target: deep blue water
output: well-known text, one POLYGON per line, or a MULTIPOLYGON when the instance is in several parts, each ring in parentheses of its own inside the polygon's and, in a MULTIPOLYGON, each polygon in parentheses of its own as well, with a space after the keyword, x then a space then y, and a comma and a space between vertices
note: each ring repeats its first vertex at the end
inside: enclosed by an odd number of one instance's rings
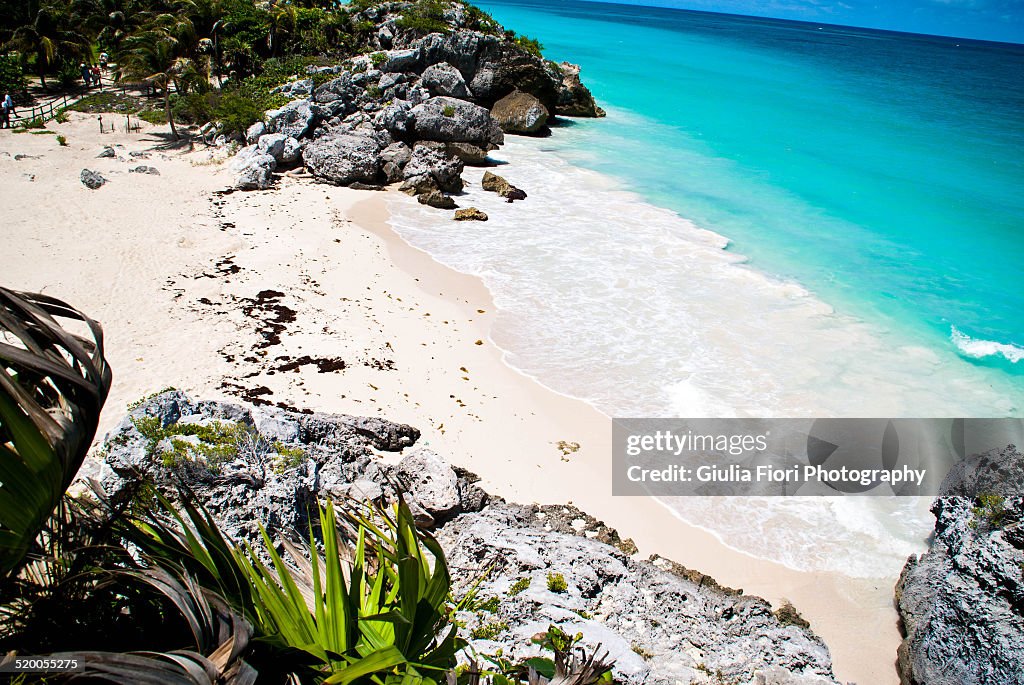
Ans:
POLYGON ((1024 246, 1024 46, 658 8, 562 0, 486 0, 479 5, 508 27, 542 41, 546 58, 581 63, 584 78, 610 116, 603 120, 576 120, 569 136, 556 133, 557 147, 575 163, 616 177, 651 201, 724 236, 759 270, 799 282, 837 309, 943 354, 959 354, 967 364, 990 367, 1017 388, 1024 389, 1024 296, 1020 269, 1024 246))

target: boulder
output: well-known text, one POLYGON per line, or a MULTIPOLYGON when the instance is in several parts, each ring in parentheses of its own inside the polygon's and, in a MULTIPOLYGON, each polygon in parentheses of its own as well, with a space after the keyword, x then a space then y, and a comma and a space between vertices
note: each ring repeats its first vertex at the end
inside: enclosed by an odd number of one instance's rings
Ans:
POLYGON ((488 171, 486 171, 482 179, 481 186, 484 190, 496 193, 506 198, 509 203, 518 200, 526 199, 527 195, 524 191, 512 185, 503 177, 488 171))
POLYGON ((467 221, 471 220, 478 221, 487 221, 488 217, 486 213, 474 207, 468 207, 470 208, 457 209, 454 216, 454 221, 467 221))
POLYGON ((403 180, 403 171, 405 166, 412 159, 412 151, 406 143, 399 142, 395 142, 384 149, 381 153, 380 157, 382 164, 382 169, 387 179, 388 183, 394 183, 403 180))
POLYGON ((429 190, 431 191, 421 193, 417 195, 417 201, 421 204, 440 209, 455 209, 457 206, 454 200, 449 196, 444 194, 438 190, 429 190))
POLYGON ((236 154, 236 163, 232 164, 236 175, 234 187, 240 190, 260 190, 268 188, 272 184, 273 172, 276 168, 276 161, 272 156, 261 153, 253 148, 239 160, 236 154))
POLYGON ((376 125, 397 137, 405 137, 413 131, 413 118, 411 112, 413 106, 410 102, 403 100, 398 100, 384 107, 376 114, 375 121, 376 125))
POLYGON ((80 174, 80 181, 88 188, 94 190, 98 189, 106 183, 107 183, 107 179, 97 172, 86 169, 83 169, 80 174))
POLYGON ((160 175, 159 170, 155 167, 143 165, 140 165, 129 169, 129 173, 143 174, 150 175, 160 175))
POLYGON ((101 152, 97 156, 97 158, 116 158, 116 152, 112 146, 105 146, 101 152))
POLYGON ((549 115, 547 108, 534 96, 517 90, 499 100, 491 109, 491 114, 505 133, 535 135, 547 131, 546 126, 549 115))
POLYGON ((267 111, 265 117, 267 131, 271 133, 280 133, 295 138, 300 138, 310 133, 316 121, 316 116, 313 111, 308 100, 295 100, 276 110, 267 111))
POLYGON ((503 143, 503 134, 497 123, 491 116, 488 110, 475 104, 449 97, 433 97, 411 109, 416 134, 420 139, 444 142, 466 142, 488 150, 503 143))
POLYGON ((286 137, 283 146, 279 162, 285 164, 292 164, 300 159, 304 145, 293 137, 286 137))
POLYGON ((603 117, 607 114, 602 108, 598 107, 591 92, 580 80, 580 66, 566 62, 555 65, 550 65, 550 70, 558 85, 556 102, 553 110, 556 115, 579 117, 603 117))
POLYGON ((461 160, 464 164, 472 166, 479 166, 487 164, 487 150, 471 144, 462 142, 451 142, 446 144, 446 150, 449 155, 456 157, 461 160))
POLYGON ((502 43, 496 55, 489 55, 484 58, 476 71, 467 83, 479 102, 490 105, 506 95, 516 90, 532 94, 551 112, 557 103, 559 88, 558 82, 549 71, 543 59, 529 53, 513 43, 502 43))
POLYGON ((429 449, 419 449, 404 457, 395 468, 394 474, 403 490, 409 493, 411 499, 428 513, 438 523, 445 521, 460 510, 461 501, 457 474, 445 460, 429 449))
POLYGON ((1024 670, 1024 555, 1024 498, 987 495, 984 500, 958 496, 938 497, 930 507, 937 520, 928 553, 910 557, 897 583, 895 597, 906 637, 898 650, 897 665, 902 685, 978 685, 1019 683, 1024 670))
POLYGON ((374 136, 360 133, 331 134, 317 139, 306 146, 301 155, 307 168, 316 178, 340 185, 347 185, 355 182, 374 183, 381 170, 381 146, 374 136))
POLYGON ((272 156, 278 163, 283 155, 285 142, 289 138, 282 133, 265 134, 259 138, 257 144, 257 149, 260 153, 272 156))
POLYGON ((452 65, 444 63, 429 66, 423 73, 421 79, 421 84, 427 88, 433 95, 460 98, 472 98, 472 94, 466 85, 463 75, 452 65))
POLYGON ((416 189, 416 193, 432 190, 439 190, 447 192, 460 192, 464 186, 461 176, 464 166, 460 160, 428 144, 417 143, 413 149, 409 160, 405 165, 402 172, 403 178, 406 182, 403 186, 404 190, 416 189))
POLYGON ((265 122, 259 121, 251 125, 247 130, 245 136, 245 141, 247 145, 255 144, 259 139, 262 136, 267 132, 267 128, 265 122))

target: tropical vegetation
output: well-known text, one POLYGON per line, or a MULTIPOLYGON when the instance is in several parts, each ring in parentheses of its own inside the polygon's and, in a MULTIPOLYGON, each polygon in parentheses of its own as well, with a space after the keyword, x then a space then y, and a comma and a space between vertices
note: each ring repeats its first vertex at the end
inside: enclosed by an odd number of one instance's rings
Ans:
MULTIPOLYGON (((35 74, 45 89, 56 82, 60 87, 80 86, 80 63, 97 64, 101 53, 106 53, 113 72, 103 76, 142 85, 161 99, 160 110, 177 138, 176 123, 194 124, 214 120, 226 122, 224 132, 237 131, 260 117, 268 105, 280 104, 270 91, 311 64, 335 64, 348 57, 372 51, 376 25, 362 13, 384 0, 275 0, 267 3, 250 0, 0 0, 0 86, 16 94, 25 92, 26 82, 21 72, 35 74)), ((399 29, 416 35, 451 30, 443 14, 450 3, 443 0, 418 0, 410 3, 397 23, 399 29)), ((468 27, 497 35, 500 27, 489 15, 461 0, 454 0, 463 4, 468 27)), ((536 41, 510 33, 504 38, 537 55, 542 47, 536 41)))
POLYGON ((610 665, 578 648, 579 635, 569 635, 553 625, 534 640, 553 655, 514 662, 498 655, 475 655, 460 668, 456 656, 467 646, 454 615, 459 609, 497 611, 499 599, 478 600, 473 587, 457 601, 443 549, 430 534, 417 528, 410 508, 401 498, 390 507, 349 502, 319 504, 303 539, 274 539, 261 527, 262 546, 240 545, 223 534, 216 521, 184 486, 169 493, 140 478, 131 496, 115 506, 96 484, 72 494, 69 490, 90 447, 113 376, 104 358, 102 327, 70 306, 51 297, 0 289, 0 655, 0 665, 28 655, 79 662, 80 675, 97 682, 209 684, 294 683, 417 685, 476 683, 585 685, 610 681, 610 665))

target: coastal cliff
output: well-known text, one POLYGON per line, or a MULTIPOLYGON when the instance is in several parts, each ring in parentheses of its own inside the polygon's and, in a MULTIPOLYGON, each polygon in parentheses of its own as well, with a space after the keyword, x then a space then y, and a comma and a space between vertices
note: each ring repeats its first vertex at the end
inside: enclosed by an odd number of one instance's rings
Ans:
MULTIPOLYGON (((929 552, 909 558, 896 587, 896 599, 906 636, 898 652, 898 667, 903 685, 1018 685, 1024 682, 1024 499, 990 492, 973 497, 954 495, 937 497, 930 509, 937 519, 929 552)), ((1003 475, 1020 471, 1024 458, 1014 446, 971 458, 977 463, 998 463, 1003 475)), ((957 473, 972 473, 971 469, 960 468, 957 473)), ((959 486, 949 485, 948 490, 959 490, 959 486)))
POLYGON ((420 433, 414 428, 382 419, 322 414, 192 400, 181 392, 169 391, 140 403, 105 440, 102 484, 113 501, 139 496, 137 485, 149 480, 169 493, 181 479, 192 488, 226 533, 239 542, 258 542, 260 523, 278 540, 308 532, 308 512, 323 498, 391 499, 403 491, 422 527, 433 530, 445 551, 450 567, 458 570, 454 588, 457 594, 473 592, 480 601, 461 610, 454 619, 467 630, 474 653, 524 657, 534 652, 529 638, 551 624, 581 635, 585 646, 609 651, 617 683, 703 683, 814 684, 835 683, 828 648, 789 607, 774 613, 766 601, 718 586, 713 580, 663 559, 634 560, 630 541, 573 507, 511 504, 492 497, 475 485, 472 474, 454 469, 440 456, 416 445, 420 433))

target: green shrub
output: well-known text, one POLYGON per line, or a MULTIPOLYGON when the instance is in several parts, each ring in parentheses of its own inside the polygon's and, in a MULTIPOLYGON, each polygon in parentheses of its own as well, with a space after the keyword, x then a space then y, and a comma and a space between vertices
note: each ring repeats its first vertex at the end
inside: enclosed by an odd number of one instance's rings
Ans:
POLYGON ((223 132, 227 134, 234 132, 243 133, 250 126, 257 121, 262 120, 265 110, 252 100, 237 92, 222 93, 214 110, 215 117, 223 126, 223 132))
POLYGON ((513 42, 524 50, 533 55, 538 57, 542 57, 543 45, 538 40, 525 36, 516 36, 513 42))
POLYGON ((1008 512, 1005 506, 1005 498, 997 494, 981 494, 978 498, 978 506, 972 508, 972 513, 974 517, 969 524, 971 528, 977 528, 980 522, 986 524, 989 528, 994 529, 1001 527, 1006 521, 1008 512))
POLYGON ((452 30, 444 18, 445 4, 439 0, 419 0, 414 4, 395 22, 397 27, 422 34, 426 34, 436 32, 447 33, 452 30))
POLYGON ((20 128, 27 129, 42 129, 45 127, 45 123, 42 118, 38 117, 34 117, 33 119, 23 121, 19 124, 20 128))
POLYGON ((3 93, 11 92, 12 96, 19 95, 25 92, 27 87, 28 81, 24 74, 21 62, 15 55, 0 55, 0 98, 3 93))
POLYGON ((68 142, 66 137, 62 134, 58 134, 56 138, 57 143, 61 146, 68 146, 68 142))
POLYGON ((509 629, 506 621, 496 621, 486 624, 480 625, 470 631, 471 638, 475 640, 492 640, 502 633, 509 629))
POLYGON ((166 115, 163 109, 147 109, 136 113, 136 117, 151 124, 158 125, 167 123, 166 115))
POLYGON ((556 593, 564 593, 568 588, 568 584, 563 574, 559 573, 549 573, 547 576, 547 587, 549 591, 556 593))
POLYGON ((510 587, 507 593, 507 597, 513 597, 521 593, 529 587, 531 583, 531 579, 528 577, 521 577, 510 587))
POLYGON ((377 52, 370 55, 370 59, 371 63, 375 66, 379 66, 383 64, 388 61, 388 57, 386 53, 382 52, 377 52))
POLYGON ((218 95, 212 92, 208 93, 191 93, 175 98, 172 105, 172 114, 176 121, 189 125, 204 124, 214 119, 214 110, 218 95))
POLYGON ((455 110, 454 106, 446 105, 442 111, 443 115, 447 117, 453 117, 455 114, 455 110))
POLYGON ((371 85, 366 88, 366 94, 371 98, 375 99, 379 99, 383 97, 384 91, 379 87, 375 85, 371 85))

